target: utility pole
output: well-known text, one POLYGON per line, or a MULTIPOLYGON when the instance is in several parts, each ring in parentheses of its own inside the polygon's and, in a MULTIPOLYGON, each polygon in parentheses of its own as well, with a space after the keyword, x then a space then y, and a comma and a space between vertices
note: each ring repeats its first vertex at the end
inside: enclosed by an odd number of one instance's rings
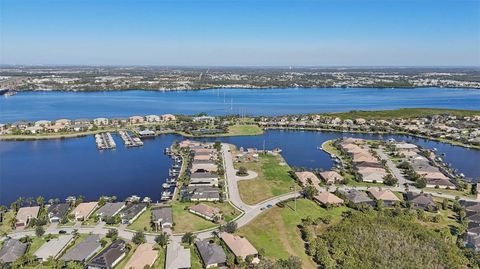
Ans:
POLYGON ((296 213, 297 209, 297 202, 296 189, 296 185, 294 185, 294 190, 295 194, 294 201, 294 210, 296 213))

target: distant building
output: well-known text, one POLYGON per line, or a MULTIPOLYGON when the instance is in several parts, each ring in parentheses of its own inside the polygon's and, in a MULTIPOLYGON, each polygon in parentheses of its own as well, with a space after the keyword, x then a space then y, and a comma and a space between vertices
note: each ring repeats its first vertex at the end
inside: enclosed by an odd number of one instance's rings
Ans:
POLYGON ((95 118, 93 121, 95 125, 100 126, 105 126, 109 124, 109 120, 106 118, 95 118))
POLYGON ((129 120, 131 124, 139 124, 144 123, 144 117, 140 116, 133 116, 129 117, 129 120))

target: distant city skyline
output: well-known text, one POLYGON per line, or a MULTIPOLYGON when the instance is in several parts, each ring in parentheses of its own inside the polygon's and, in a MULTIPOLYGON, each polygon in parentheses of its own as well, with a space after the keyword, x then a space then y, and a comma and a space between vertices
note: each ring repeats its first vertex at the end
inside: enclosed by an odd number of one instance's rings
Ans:
POLYGON ((91 65, 213 66, 430 66, 480 66, 480 1, 446 0, 432 1, 388 0, 384 1, 376 0, 330 0, 314 1, 310 0, 284 1, 263 0, 255 1, 184 0, 172 1, 95 0, 73 1, 51 0, 0 0, 0 64, 91 65))

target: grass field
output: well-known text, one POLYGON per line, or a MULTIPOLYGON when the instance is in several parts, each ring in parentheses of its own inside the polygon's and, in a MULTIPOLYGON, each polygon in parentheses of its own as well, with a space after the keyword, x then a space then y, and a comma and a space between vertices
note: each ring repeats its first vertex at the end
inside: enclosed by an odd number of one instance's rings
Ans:
POLYGON ((285 208, 275 207, 267 210, 245 226, 239 229, 238 234, 244 236, 258 249, 263 249, 266 256, 277 259, 281 258, 285 258, 291 255, 297 256, 301 258, 303 263, 303 268, 316 268, 314 262, 306 255, 303 241, 301 238, 300 232, 297 227, 301 222, 302 219, 308 216, 315 218, 328 215, 332 216, 332 225, 340 220, 342 212, 349 210, 345 207, 340 207, 327 210, 320 207, 312 201, 300 198, 297 202, 297 211, 293 211, 294 202, 288 202, 285 208))
POLYGON ((203 267, 202 262, 197 251, 195 246, 191 245, 193 246, 190 246, 191 260, 191 268, 194 269, 202 269, 203 267))
POLYGON ((336 113, 327 113, 323 115, 335 116, 344 119, 353 119, 357 118, 372 119, 382 119, 403 118, 407 118, 422 117, 443 114, 448 114, 458 116, 465 116, 480 115, 480 110, 466 110, 444 109, 422 108, 405 108, 403 109, 390 110, 374 111, 355 111, 336 113))
POLYGON ((249 135, 259 135, 263 133, 263 130, 257 125, 234 125, 228 127, 228 135, 234 136, 249 135))
MULTIPOLYGON (((172 203, 173 219, 175 224, 174 229, 174 233, 180 233, 198 231, 211 228, 218 226, 218 224, 209 221, 191 213, 184 208, 196 204, 192 202, 176 202, 172 203)), ((219 208, 222 212, 226 221, 230 221, 240 214, 240 212, 232 207, 228 202, 222 203, 202 202, 203 203, 215 207, 219 208)))
POLYGON ((287 164, 281 165, 280 163, 284 162, 280 156, 276 156, 261 154, 258 162, 254 162, 235 164, 235 168, 237 169, 241 166, 245 167, 249 170, 255 171, 258 175, 256 179, 239 181, 238 185, 241 198, 246 204, 254 204, 276 196, 290 192, 292 187, 295 183, 288 173, 291 169, 287 164))
POLYGON ((151 208, 147 208, 146 211, 141 214, 131 225, 127 226, 128 229, 131 229, 137 231, 145 231, 149 232, 153 231, 151 225, 151 208))

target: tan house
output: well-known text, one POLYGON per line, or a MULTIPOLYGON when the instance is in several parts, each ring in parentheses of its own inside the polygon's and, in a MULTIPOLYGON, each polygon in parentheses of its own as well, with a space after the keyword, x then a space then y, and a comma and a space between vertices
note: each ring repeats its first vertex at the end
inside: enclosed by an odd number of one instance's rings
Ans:
POLYGON ((109 124, 109 120, 106 118, 95 118, 93 121, 96 126, 105 126, 109 124))
POLYGON ((343 176, 341 176, 338 172, 334 171, 325 171, 320 173, 320 176, 324 179, 327 184, 334 184, 340 182, 344 180, 343 176))
POLYGON ((163 114, 165 115, 161 115, 161 120, 164 121, 175 121, 176 119, 176 117, 174 115, 170 114, 163 114))
POLYGON ((140 124, 144 122, 144 117, 140 116, 133 116, 129 117, 129 120, 131 124, 140 124))
POLYGON ((49 126, 51 125, 51 121, 47 120, 38 120, 40 121, 36 121, 34 125, 38 127, 44 127, 49 126))
POLYGON ((388 189, 375 188, 371 188, 368 190, 375 200, 380 200, 384 201, 385 204, 390 205, 391 205, 396 202, 399 202, 400 200, 392 191, 388 189))
POLYGON ((98 202, 83 202, 85 203, 80 203, 72 212, 72 213, 75 217, 75 220, 82 221, 88 219, 89 217, 97 207, 98 202))
POLYGON ((221 218, 221 213, 220 215, 221 210, 219 208, 208 206, 210 205, 202 204, 198 204, 190 207, 189 210, 192 213, 200 216, 208 220, 212 221, 217 217, 221 218))
POLYGON ((149 266, 149 268, 153 265, 158 256, 158 251, 154 249, 154 245, 149 243, 144 243, 140 245, 139 245, 135 251, 132 256, 128 261, 124 268, 133 269, 142 269, 146 267, 144 266, 149 266))
POLYGON ((300 182, 305 186, 311 184, 318 186, 320 182, 320 181, 317 176, 313 173, 308 171, 304 171, 300 172, 297 172, 295 173, 300 182))
POLYGON ((154 122, 160 122, 160 116, 156 115, 149 115, 145 116, 146 121, 151 123, 154 122))
POLYGON ((258 252, 255 248, 246 238, 223 232, 223 233, 220 234, 220 237, 229 249, 235 256, 236 257, 240 257, 244 259, 244 261, 247 256, 253 256, 254 258, 253 262, 251 263, 258 263, 259 261, 258 256, 258 252))
POLYGON ((55 125, 66 126, 72 125, 71 124, 71 120, 67 119, 59 119, 55 121, 55 125))
POLYGON ((18 228, 22 228, 28 225, 31 219, 37 218, 40 208, 39 206, 34 206, 32 207, 23 207, 18 210, 16 217, 16 222, 15 227, 18 228))
POLYGON ((318 203, 324 205, 340 205, 344 203, 344 201, 340 198, 333 194, 329 192, 321 192, 314 196, 314 200, 318 203))

